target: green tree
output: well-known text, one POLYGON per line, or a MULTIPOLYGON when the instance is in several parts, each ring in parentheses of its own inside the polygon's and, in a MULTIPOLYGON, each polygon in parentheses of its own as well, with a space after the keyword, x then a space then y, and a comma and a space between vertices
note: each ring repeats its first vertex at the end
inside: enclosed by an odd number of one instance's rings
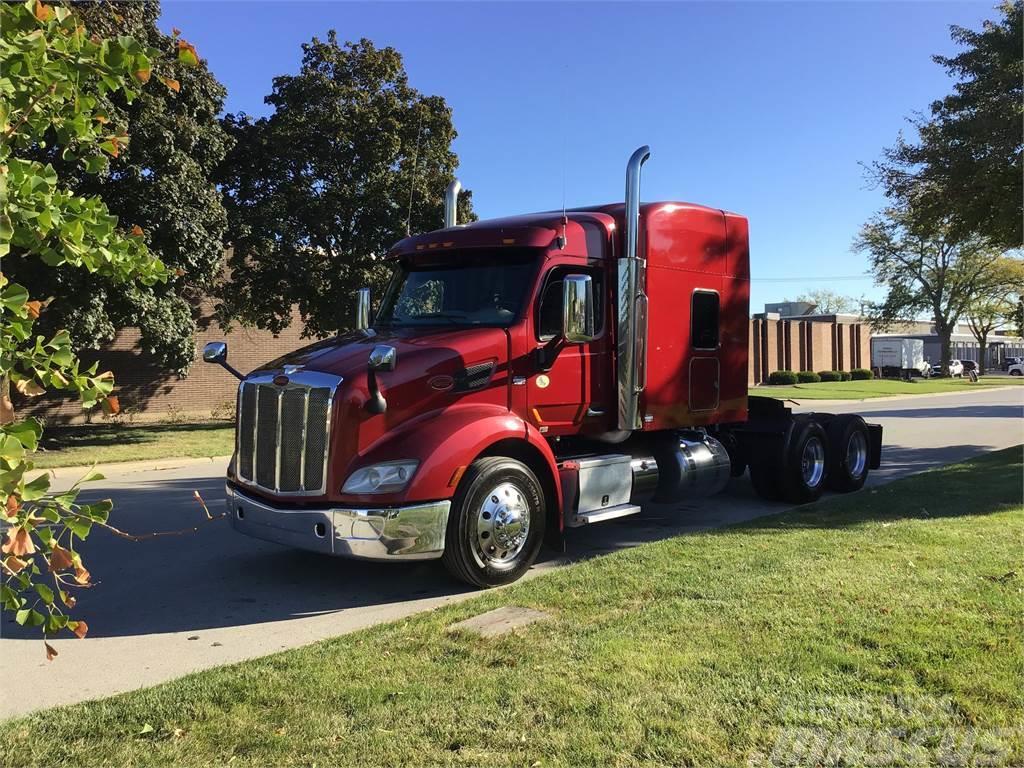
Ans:
POLYGON ((139 327, 142 346, 169 370, 185 371, 193 361, 196 301, 211 289, 222 268, 227 220, 221 197, 212 179, 230 144, 218 118, 226 93, 205 65, 191 66, 173 61, 179 40, 158 31, 159 3, 103 3, 76 4, 75 13, 90 32, 106 39, 128 34, 145 47, 158 51, 168 62, 161 74, 171 87, 146 74, 134 84, 130 100, 123 90, 98 93, 91 83, 81 82, 82 89, 96 93, 97 107, 111 124, 120 126, 134 141, 118 148, 107 168, 96 173, 73 158, 62 158, 63 147, 50 132, 43 147, 36 147, 24 155, 54 167, 66 188, 85 197, 98 196, 119 220, 141 226, 147 246, 168 267, 169 281, 148 286, 134 282, 120 283, 67 266, 55 268, 37 261, 22 261, 8 268, 9 277, 27 286, 33 295, 62 297, 38 322, 42 332, 67 329, 76 348, 98 348, 124 326, 139 327))
MULTIPOLYGON (((15 269, 32 260, 52 269, 73 268, 116 284, 152 286, 167 279, 167 268, 146 249, 143 230, 136 225, 126 234, 100 198, 81 196, 63 186, 53 165, 33 158, 36 148, 52 146, 62 160, 98 174, 128 145, 128 134, 107 115, 108 97, 115 93, 132 102, 138 87, 155 74, 172 90, 179 85, 162 73, 162 52, 125 35, 110 39, 92 35, 69 8, 30 0, 22 4, 0 3, 0 59, 5 63, 0 88, 0 247, 4 269, 15 269)), ((88 630, 86 623, 67 614, 75 605, 75 589, 91 586, 78 546, 95 526, 109 527, 110 502, 78 503, 78 485, 60 494, 49 493, 49 474, 28 478, 43 426, 33 418, 16 420, 9 401, 10 386, 31 398, 51 388, 75 391, 86 408, 101 403, 107 412, 117 411, 111 374, 94 367, 83 370, 73 350, 70 334, 64 328, 50 335, 36 333, 36 320, 56 306, 32 297, 28 289, 0 273, 0 515, 5 525, 0 563, 0 605, 21 624, 41 627, 45 637, 66 629, 83 638, 88 630)), ((197 62, 193 46, 178 40, 177 60, 188 65, 197 62)), ((57 652, 46 644, 48 659, 57 652)))
MULTIPOLYGON (((380 286, 387 274, 381 260, 389 246, 408 233, 441 227, 443 193, 458 164, 451 145, 456 136, 449 108, 442 97, 423 95, 409 85, 400 53, 391 48, 377 48, 368 40, 340 45, 333 30, 325 41, 315 38, 304 46, 300 73, 275 78, 272 92, 264 101, 275 109, 271 116, 254 121, 244 114, 226 116, 224 125, 236 143, 223 166, 222 182, 228 211, 232 254, 229 258, 230 278, 219 293, 221 318, 263 327, 278 332, 290 324, 292 305, 298 305, 307 335, 323 336, 352 326, 355 290, 364 285, 380 286)), ((469 192, 460 197, 460 221, 472 217, 469 192)))
POLYGON ((930 214, 923 215, 909 203, 899 207, 888 207, 865 224, 854 243, 855 250, 868 254, 876 284, 887 288, 887 295, 882 302, 870 305, 868 314, 875 329, 884 330, 899 322, 908 322, 925 313, 931 317, 940 342, 942 371, 947 370, 951 357, 950 350, 951 336, 957 324, 976 298, 997 289, 1002 278, 996 266, 1004 256, 983 237, 958 235, 956 226, 936 222, 930 214))
POLYGON ((994 331, 1013 323, 1015 313, 1020 305, 1022 288, 1024 290, 1024 262, 1017 258, 1005 257, 998 260, 992 265, 989 277, 990 288, 972 297, 965 311, 967 322, 979 346, 979 373, 984 374, 987 358, 988 336, 994 331))
POLYGON ((926 215, 958 237, 981 236, 1006 249, 1019 248, 1024 244, 1024 135, 1021 128, 1024 117, 1024 51, 1022 47, 1024 1, 1007 0, 1000 5, 1001 19, 984 22, 981 32, 953 25, 951 38, 965 49, 953 57, 932 57, 957 81, 951 94, 931 104, 929 116, 911 120, 918 137, 917 141, 900 138, 895 145, 885 151, 883 160, 873 165, 873 174, 891 200, 915 199, 920 215, 926 215))
MULTIPOLYGON (((854 312, 859 310, 862 302, 858 299, 838 293, 829 289, 815 289, 804 292, 792 301, 809 303, 814 304, 819 314, 832 314, 854 312)), ((791 301, 789 298, 783 301, 791 301)))

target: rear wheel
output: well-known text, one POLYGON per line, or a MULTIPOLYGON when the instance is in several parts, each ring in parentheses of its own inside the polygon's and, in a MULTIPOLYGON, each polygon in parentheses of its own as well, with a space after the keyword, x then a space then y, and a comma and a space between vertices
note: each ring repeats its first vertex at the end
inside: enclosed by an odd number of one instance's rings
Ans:
POLYGON ((868 476, 870 460, 869 451, 869 436, 867 427, 861 416, 851 415, 841 415, 832 420, 827 426, 829 461, 827 483, 830 488, 838 492, 850 492, 860 489, 864 484, 868 476))
POLYGON ((807 420, 796 424, 781 474, 781 483, 784 500, 794 504, 802 504, 816 501, 824 491, 828 472, 828 460, 827 437, 821 425, 814 421, 807 420))
POLYGON ((491 587, 509 583, 521 577, 537 557, 543 540, 545 516, 545 503, 541 486, 533 472, 523 463, 507 457, 485 457, 474 462, 465 473, 454 498, 447 528, 443 563, 454 576, 474 586, 491 587))

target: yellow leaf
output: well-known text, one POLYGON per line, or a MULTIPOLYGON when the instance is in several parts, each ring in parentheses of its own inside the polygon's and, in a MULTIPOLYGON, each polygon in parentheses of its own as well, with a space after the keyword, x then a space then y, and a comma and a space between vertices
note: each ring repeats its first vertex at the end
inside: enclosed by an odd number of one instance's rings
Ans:
POLYGON ((12 574, 16 574, 29 564, 27 562, 13 555, 9 555, 3 562, 5 568, 12 574))
POLYGON ((52 8, 49 6, 37 0, 34 10, 34 14, 38 21, 46 23, 51 18, 53 13, 52 8))
POLYGON ((45 648, 47 661, 52 661, 58 654, 57 650, 49 644, 44 641, 45 648))
POLYGON ((118 396, 110 396, 101 401, 101 406, 104 412, 108 415, 115 415, 120 412, 118 396))
POLYGON ((151 69, 141 69, 134 72, 135 76, 138 80, 144 84, 150 80, 151 74, 151 69))
POLYGON ((45 393, 45 390, 33 380, 29 379, 22 379, 17 382, 16 389, 23 395, 27 397, 36 397, 45 393))
POLYGON ((136 224, 132 228, 130 232, 131 235, 137 237, 143 236, 144 230, 140 226, 136 224))
POLYGON ((162 77, 160 78, 164 85, 175 92, 180 92, 180 84, 178 80, 172 78, 166 77, 162 77))
POLYGON ((36 550, 28 530, 26 528, 20 527, 16 529, 8 530, 6 537, 6 541, 0 549, 4 553, 13 555, 17 557, 34 554, 36 550))
POLYGON ((26 306, 30 315, 34 318, 39 318, 43 302, 36 300, 26 302, 26 306))
POLYGON ((83 639, 86 637, 88 630, 87 622, 80 620, 72 622, 68 622, 68 626, 79 639, 83 639))

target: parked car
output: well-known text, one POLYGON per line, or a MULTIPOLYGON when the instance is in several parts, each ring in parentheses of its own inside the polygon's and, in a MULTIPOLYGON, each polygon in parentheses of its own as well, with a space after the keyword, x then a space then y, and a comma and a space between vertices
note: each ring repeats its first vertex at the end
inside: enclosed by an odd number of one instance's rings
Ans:
POLYGON ((1020 376, 1024 375, 1024 362, 1019 362, 1008 367, 1008 373, 1012 376, 1020 376))
POLYGON ((1015 366, 1024 365, 1024 358, 1011 356, 1003 359, 1001 363, 1001 370, 1008 371, 1015 366))
MULTIPOLYGON (((949 367, 947 375, 954 377, 960 377, 964 375, 965 369, 963 362, 955 359, 950 361, 949 367)), ((942 375, 941 363, 933 366, 932 369, 932 374, 936 376, 941 376, 942 375)))

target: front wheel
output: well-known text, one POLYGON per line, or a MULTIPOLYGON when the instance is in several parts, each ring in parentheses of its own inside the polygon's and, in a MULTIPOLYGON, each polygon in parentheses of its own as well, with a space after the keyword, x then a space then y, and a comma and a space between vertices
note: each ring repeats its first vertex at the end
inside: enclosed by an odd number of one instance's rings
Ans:
POLYGON ((534 473, 523 463, 507 457, 485 457, 474 462, 466 472, 453 499, 442 560, 446 568, 457 578, 477 587, 492 587, 510 583, 520 578, 536 559, 543 541, 546 512, 543 491, 534 473))
POLYGON ((1013 370, 1009 372, 1011 376, 1019 376, 1024 375, 1024 372, 1023 372, 1019 370, 1013 370))

